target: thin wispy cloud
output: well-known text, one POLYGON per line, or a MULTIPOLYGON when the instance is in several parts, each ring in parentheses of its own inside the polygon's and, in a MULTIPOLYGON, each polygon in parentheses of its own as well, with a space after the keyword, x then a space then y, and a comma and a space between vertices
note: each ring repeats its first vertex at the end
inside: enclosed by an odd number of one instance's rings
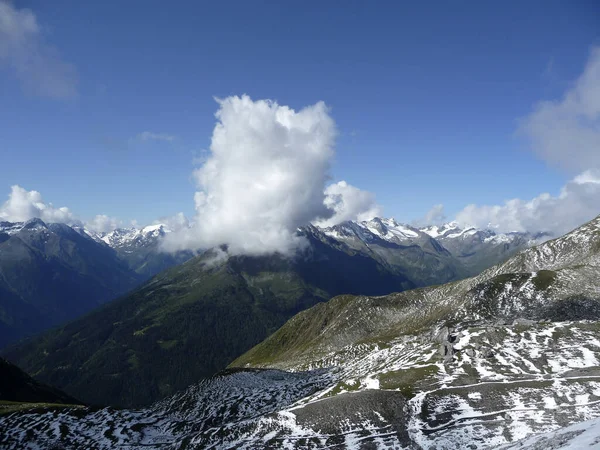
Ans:
POLYGON ((532 113, 520 121, 518 134, 525 137, 529 142, 531 150, 545 161, 561 169, 567 169, 573 171, 582 171, 594 168, 600 168, 600 47, 596 47, 591 50, 589 59, 582 74, 560 100, 539 102, 535 107, 532 113))
POLYGON ((105 232, 109 232, 118 228, 123 224, 119 219, 102 214, 96 216, 89 221, 85 222, 85 226, 87 229, 101 233, 105 232))
POLYGON ((43 29, 39 24, 34 13, 28 9, 18 9, 6 1, 0 0, 0 68, 12 72, 20 82, 25 92, 31 94, 60 99, 74 97, 77 93, 77 72, 74 65, 63 60, 57 49, 49 43, 43 29))
POLYGON ((177 138, 173 135, 162 133, 156 133, 148 131, 145 131, 140 133, 136 136, 137 140, 142 141, 157 141, 172 142, 177 138))

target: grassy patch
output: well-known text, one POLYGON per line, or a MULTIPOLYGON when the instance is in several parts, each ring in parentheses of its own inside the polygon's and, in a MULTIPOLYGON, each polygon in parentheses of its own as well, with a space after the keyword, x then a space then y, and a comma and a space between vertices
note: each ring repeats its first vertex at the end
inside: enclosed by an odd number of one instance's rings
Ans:
POLYGON ((130 367, 130 368, 134 370, 139 368, 139 364, 140 365, 138 356, 134 353, 128 357, 127 361, 130 367))
POLYGON ((343 392, 352 392, 360 390, 361 383, 356 379, 354 384, 350 384, 343 381, 338 383, 328 394, 327 397, 332 397, 338 395, 343 392))
POLYGON ((150 325, 145 327, 141 329, 137 330, 133 332, 133 336, 142 336, 150 329, 156 325, 152 324, 150 325))
POLYGON ((18 402, 6 401, 0 400, 0 416, 20 411, 37 410, 41 409, 42 410, 60 408, 84 408, 84 406, 80 405, 63 404, 53 403, 40 403, 18 402))
POLYGON ((427 365, 429 366, 418 367, 388 372, 379 376, 380 389, 392 389, 400 391, 406 398, 412 398, 416 392, 416 385, 423 382, 427 383, 429 381, 438 373, 438 367, 434 365, 427 365))
POLYGON ((169 350, 176 346, 178 342, 178 340, 158 340, 157 343, 161 348, 165 350, 169 350))
POLYGON ((540 270, 532 280, 533 283, 536 289, 541 291, 545 290, 555 281, 556 277, 556 272, 549 270, 540 270))

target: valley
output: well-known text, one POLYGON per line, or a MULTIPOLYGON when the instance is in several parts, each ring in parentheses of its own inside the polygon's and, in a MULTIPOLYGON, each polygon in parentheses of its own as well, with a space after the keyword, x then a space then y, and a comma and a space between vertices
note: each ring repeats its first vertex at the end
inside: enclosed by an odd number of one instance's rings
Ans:
MULTIPOLYGON (((149 405, 227 367, 234 359, 266 338, 297 313, 337 295, 348 294, 382 295, 429 284, 439 284, 464 277, 473 271, 432 237, 413 227, 399 224, 392 219, 376 219, 364 223, 347 222, 332 228, 305 227, 298 232, 308 246, 291 258, 278 255, 224 257, 222 249, 212 249, 160 273, 129 293, 80 318, 39 336, 4 349, 1 353, 29 373, 91 404, 132 407, 149 405)), ((129 255, 129 260, 121 258, 122 263, 143 259, 164 262, 159 243, 166 233, 162 226, 137 231, 117 230, 104 237, 78 230, 80 234, 107 251, 113 249, 117 255, 129 255)), ((457 239, 453 247, 466 249, 461 254, 474 252, 484 260, 502 261, 519 249, 532 245, 536 240, 525 234, 496 236, 492 231, 463 230, 449 225, 446 240, 457 239)))
POLYGON ((600 416, 600 338, 597 278, 600 270, 600 217, 565 236, 526 250, 474 277, 431 288, 421 288, 383 296, 341 295, 297 314, 270 337, 234 361, 229 368, 147 408, 130 410, 100 409, 16 413, 0 419, 0 427, 12 443, 39 445, 56 441, 101 448, 123 445, 133 448, 316 448, 331 447, 362 448, 391 446, 401 448, 489 448, 600 416), (62 423, 63 434, 59 436, 49 428, 38 440, 26 438, 26 430, 35 424, 43 429, 53 423, 62 423))

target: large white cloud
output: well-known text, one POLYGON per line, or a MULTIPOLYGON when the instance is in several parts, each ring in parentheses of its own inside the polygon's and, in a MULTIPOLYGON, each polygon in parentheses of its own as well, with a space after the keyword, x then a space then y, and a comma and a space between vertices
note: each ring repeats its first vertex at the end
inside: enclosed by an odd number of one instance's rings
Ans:
POLYGON ((213 132, 209 156, 203 165, 193 173, 200 189, 194 197, 197 214, 195 226, 186 232, 170 235, 166 245, 172 249, 211 247, 227 243, 230 252, 251 254, 292 251, 300 242, 295 232, 297 227, 332 214, 324 205, 324 189, 330 163, 334 152, 335 124, 323 102, 297 111, 268 100, 253 101, 247 96, 234 96, 218 101, 217 123, 213 132))
POLYGON ((58 222, 69 223, 73 221, 74 217, 69 208, 65 207, 56 208, 50 203, 45 203, 40 193, 34 190, 29 191, 17 185, 13 185, 7 201, 0 208, 0 220, 11 221, 15 222, 28 220, 34 218, 40 218, 45 221, 50 222, 58 222))
POLYGON ((341 181, 337 183, 329 185, 325 190, 326 197, 324 201, 326 206, 330 209, 334 211, 334 215, 328 219, 316 221, 315 224, 319 226, 331 226, 344 221, 351 220, 355 220, 359 221, 368 220, 381 215, 381 208, 376 202, 374 194, 362 190, 351 185, 344 181, 341 181))
POLYGON ((532 113, 520 122, 519 133, 529 138, 532 150, 546 161, 559 167, 579 171, 583 171, 593 168, 600 168, 600 46, 592 49, 590 56, 583 73, 566 93, 560 101, 545 101, 538 104, 532 113))
POLYGON ((33 94, 57 98, 71 97, 76 94, 77 78, 76 71, 73 65, 63 61, 58 54, 57 50, 46 43, 43 31, 39 25, 33 12, 28 9, 17 9, 7 1, 0 0, 0 68, 5 68, 12 71, 20 81, 26 91, 33 94))
MULTIPOLYGON (((287 254, 303 243, 296 233, 297 228, 315 221, 328 219, 348 207, 345 203, 328 202, 325 190, 334 149, 336 127, 325 104, 321 102, 298 111, 269 100, 254 101, 246 95, 218 100, 217 123, 214 130, 209 154, 201 167, 193 173, 200 189, 195 195, 196 218, 194 226, 182 232, 169 235, 165 243, 166 248, 173 250, 185 248, 205 248, 227 244, 230 253, 256 254, 278 252, 287 254)), ((337 189, 348 191, 354 189, 343 182, 329 189, 332 194, 337 189)), ((356 206, 350 203, 354 215, 360 214, 356 206)))
POLYGON ((515 231, 548 232, 556 236, 563 234, 590 220, 600 214, 600 170, 589 170, 579 175, 567 183, 556 196, 545 193, 530 200, 512 199, 501 205, 487 206, 469 205, 456 215, 456 220, 463 226, 469 225, 484 228, 491 225, 503 232, 515 231))

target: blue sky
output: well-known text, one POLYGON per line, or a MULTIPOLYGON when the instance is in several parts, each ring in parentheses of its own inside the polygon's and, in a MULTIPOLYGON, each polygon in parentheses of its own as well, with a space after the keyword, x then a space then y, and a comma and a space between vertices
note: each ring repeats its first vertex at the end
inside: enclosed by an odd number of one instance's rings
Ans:
POLYGON ((511 198, 530 199, 545 191, 555 194, 577 173, 549 163, 528 149, 527 142, 515 136, 519 118, 529 115, 537 101, 559 99, 582 73, 593 46, 600 44, 600 6, 596 1, 458 2, 182 2, 169 6, 163 1, 31 1, 16 1, 14 10, 31 9, 40 28, 39 41, 61 61, 70 65, 78 84, 72 93, 51 95, 23 85, 22 75, 0 58, 0 188, 7 194, 13 184, 40 191, 47 202, 68 207, 83 219, 102 214, 145 222, 181 211, 191 217, 194 213, 193 157, 209 146, 218 106, 213 97, 247 94, 254 99, 270 98, 297 110, 322 100, 329 106, 339 132, 332 171, 333 181, 342 180, 374 193, 385 214, 406 222, 424 215, 434 204, 443 203, 449 217, 470 203, 495 205, 511 198), (171 136, 172 140, 138 138, 144 131, 171 136))

